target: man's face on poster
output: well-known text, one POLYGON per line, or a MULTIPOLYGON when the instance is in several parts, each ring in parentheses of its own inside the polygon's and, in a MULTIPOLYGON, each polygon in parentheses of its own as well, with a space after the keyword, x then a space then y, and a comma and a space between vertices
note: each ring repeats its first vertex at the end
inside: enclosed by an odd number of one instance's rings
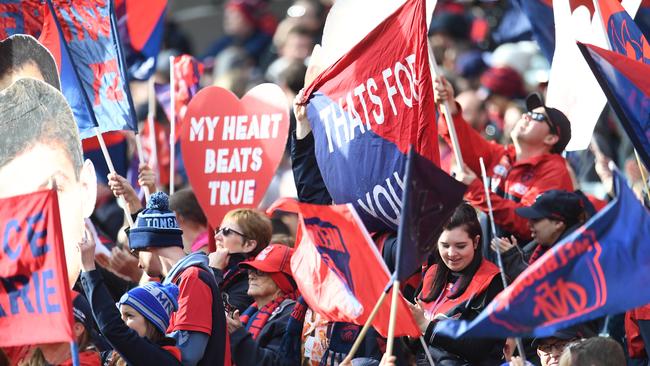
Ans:
POLYGON ((93 164, 87 161, 77 175, 69 155, 60 143, 37 142, 19 154, 0 169, 0 198, 4 198, 19 195, 50 188, 55 181, 57 190, 69 280, 71 288, 76 281, 80 269, 79 256, 77 252, 77 243, 83 238, 84 224, 84 217, 88 217, 93 212, 96 186, 93 164))

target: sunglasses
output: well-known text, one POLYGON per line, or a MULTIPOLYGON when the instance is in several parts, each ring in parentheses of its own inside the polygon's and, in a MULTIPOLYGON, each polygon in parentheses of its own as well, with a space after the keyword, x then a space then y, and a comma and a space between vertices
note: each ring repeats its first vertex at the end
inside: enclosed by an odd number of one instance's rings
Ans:
POLYGON ((231 235, 232 234, 236 234, 244 238, 248 237, 242 233, 230 228, 226 227, 224 228, 219 228, 215 230, 215 235, 222 233, 223 236, 227 237, 231 235))
POLYGON ((266 276, 268 274, 265 272, 261 271, 257 269, 252 268, 248 270, 249 275, 250 274, 252 274, 258 277, 266 276))
POLYGON ((557 128, 550 120, 547 116, 542 113, 541 113, 529 111, 525 113, 528 116, 533 120, 537 122, 543 122, 547 124, 553 134, 559 135, 559 132, 557 128))

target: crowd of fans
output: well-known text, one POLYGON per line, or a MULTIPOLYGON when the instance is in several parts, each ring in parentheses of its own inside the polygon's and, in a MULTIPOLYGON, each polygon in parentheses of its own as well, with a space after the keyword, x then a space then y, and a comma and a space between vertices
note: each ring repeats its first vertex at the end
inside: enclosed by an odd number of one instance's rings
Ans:
MULTIPOLYGON (((565 153, 571 134, 570 123, 562 112, 543 104, 549 66, 525 25, 525 16, 510 2, 479 1, 439 2, 428 35, 442 73, 434 81, 434 104, 448 102, 466 166, 455 166, 448 129, 443 116, 439 122, 441 166, 469 187, 464 200, 445 224, 424 271, 415 273, 402 290, 436 365, 525 365, 530 365, 648 365, 646 345, 650 345, 650 312, 647 307, 564 329, 547 338, 524 339, 525 356, 518 353, 513 339, 450 339, 434 333, 436 321, 449 318, 471 320, 504 288, 494 251, 502 251, 505 274, 511 282, 552 247, 602 208, 613 197, 610 160, 623 167, 630 183, 643 201, 643 181, 629 142, 613 115, 606 111, 598 123, 590 150, 565 153), (492 197, 497 238, 488 234, 487 204, 477 162, 480 156, 491 169, 492 197)), ((351 323, 329 322, 310 310, 299 293, 290 265, 297 225, 297 215, 280 213, 270 217, 256 209, 235 209, 226 215, 218 228, 211 228, 180 168, 175 193, 168 197, 155 178, 160 172, 141 164, 134 182, 115 173, 99 178, 95 210, 86 229, 97 228, 99 236, 87 235, 79 241, 76 255, 81 263, 81 275, 74 288, 74 329, 82 365, 345 365, 428 365, 426 352, 417 339, 398 338, 393 357, 384 357, 386 340, 371 329, 353 360, 343 362, 361 328, 351 323), (127 229, 117 196, 132 215, 134 225, 127 229), (153 193, 146 205, 134 187, 146 187, 153 193), (111 254, 98 254, 96 246, 107 246, 111 254)), ((274 16, 266 0, 229 0, 224 4, 223 35, 205 50, 193 50, 186 36, 170 17, 155 79, 168 82, 170 54, 195 53, 207 67, 201 85, 219 85, 241 96, 256 84, 268 81, 281 86, 293 111, 290 136, 285 155, 262 205, 266 207, 278 197, 295 197, 306 203, 332 204, 315 159, 314 142, 304 108, 298 101, 312 48, 320 41, 327 12, 332 4, 327 1, 294 0, 282 20, 274 16)), ((0 352, 0 364, 19 360, 24 365, 71 365, 69 346, 48 344, 0 352)), ((394 265, 396 233, 374 233, 390 271, 394 265)), ((144 85, 132 84, 136 103, 146 104, 137 92, 144 85)), ((167 124, 161 109, 157 119, 167 124)))

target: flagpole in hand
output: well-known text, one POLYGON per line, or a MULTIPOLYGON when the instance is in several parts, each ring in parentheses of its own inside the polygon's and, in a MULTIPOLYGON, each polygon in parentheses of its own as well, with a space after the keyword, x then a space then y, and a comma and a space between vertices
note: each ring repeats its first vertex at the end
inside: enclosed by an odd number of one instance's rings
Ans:
MULTIPOLYGON (((98 127, 95 127, 94 129, 107 165, 111 174, 116 174, 116 172, 111 158, 102 135, 98 127)), ((119 196, 118 199, 123 207, 124 212, 128 223, 130 227, 134 224, 128 205, 122 196, 119 196)))
POLYGON ((170 182, 169 191, 170 197, 174 192, 175 163, 175 121, 176 117, 175 104, 175 82, 174 61, 175 57, 170 55, 170 112, 171 116, 170 125, 170 182))
POLYGON ((351 362, 359 348, 363 340, 379 310, 392 286, 392 277, 391 279, 379 298, 367 320, 361 330, 350 350, 344 359, 343 363, 347 362, 351 362))
MULTIPOLYGON (((439 106, 445 118, 450 136, 454 153, 456 157, 457 164, 460 168, 464 167, 464 162, 462 156, 458 139, 452 117, 450 112, 449 101, 445 100, 443 104, 439 106)), ((430 71, 433 85, 434 81, 440 74, 438 66, 433 54, 431 47, 427 40, 427 43, 430 71)), ((434 123, 438 123, 435 120, 434 123)), ((432 88, 434 87, 432 84, 432 88)))
MULTIPOLYGON (((485 166, 484 161, 481 156, 479 160, 480 162, 482 179, 487 203, 488 207, 488 212, 491 229, 492 237, 497 239, 496 229, 494 219, 492 206, 491 202, 489 185, 485 166)), ((497 245, 496 248, 497 260, 497 264, 499 268, 501 278, 504 289, 508 286, 505 272, 502 260, 500 245, 497 245)), ((515 338, 517 346, 518 352, 524 363, 526 362, 526 359, 523 344, 520 337, 515 338)))

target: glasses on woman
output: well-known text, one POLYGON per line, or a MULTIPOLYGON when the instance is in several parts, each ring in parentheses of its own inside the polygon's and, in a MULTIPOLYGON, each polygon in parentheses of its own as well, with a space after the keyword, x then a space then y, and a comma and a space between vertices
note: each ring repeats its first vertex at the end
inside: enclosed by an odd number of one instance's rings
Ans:
POLYGON ((244 238, 246 238, 246 235, 238 231, 231 228, 225 227, 223 228, 219 228, 215 230, 215 235, 222 233, 223 236, 227 237, 231 235, 232 234, 236 234, 244 238))

